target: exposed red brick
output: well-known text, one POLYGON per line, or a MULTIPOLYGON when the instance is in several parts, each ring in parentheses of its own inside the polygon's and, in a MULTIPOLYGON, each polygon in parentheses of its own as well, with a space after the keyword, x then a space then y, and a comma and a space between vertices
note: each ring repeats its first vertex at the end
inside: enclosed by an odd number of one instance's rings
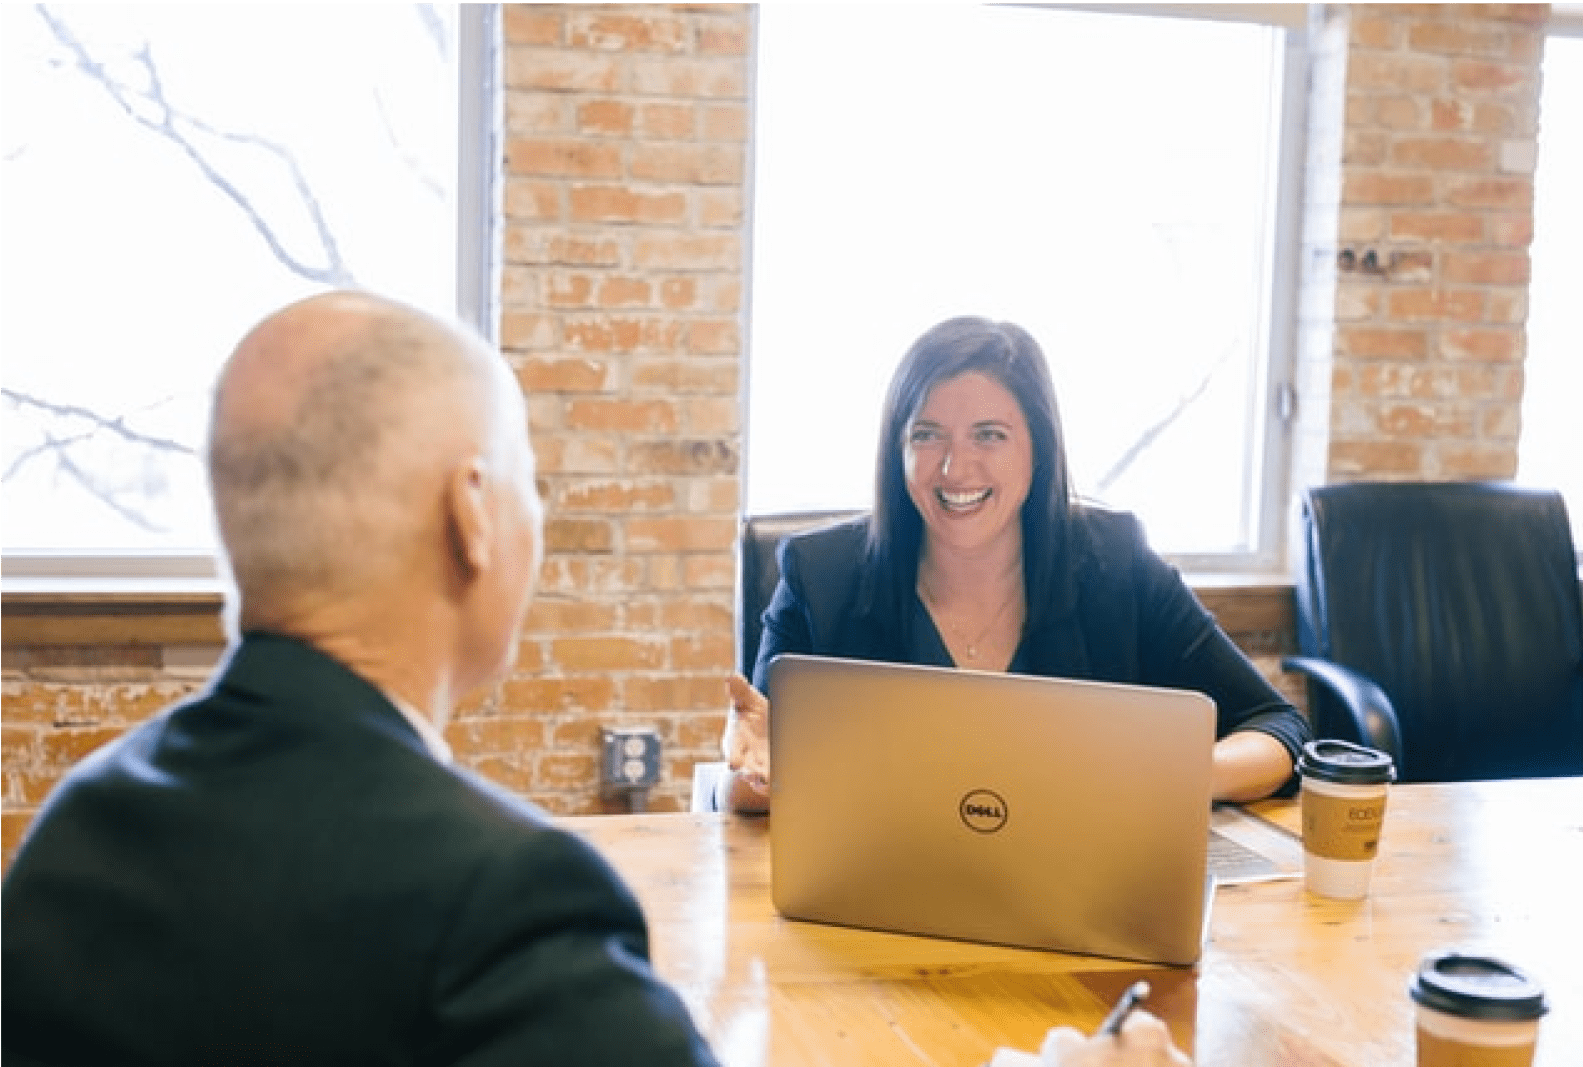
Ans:
POLYGON ((660 191, 621 185, 576 185, 568 190, 569 217, 576 222, 608 222, 679 223, 685 219, 687 208, 687 194, 677 190, 660 191))
POLYGON ((648 103, 639 108, 637 127, 639 133, 645 138, 659 140, 687 140, 693 138, 698 131, 697 112, 693 104, 663 103, 648 103))
POLYGON ((587 511, 613 512, 619 515, 631 512, 661 510, 674 507, 676 503, 676 490, 673 482, 666 480, 625 480, 621 481, 584 481, 558 494, 555 503, 558 508, 568 512, 587 511))
POLYGON ((581 102, 577 107, 576 114, 577 131, 584 134, 618 136, 631 135, 635 111, 631 104, 616 100, 598 99, 581 102))
POLYGON ((733 441, 714 439, 686 440, 669 439, 663 440, 633 442, 629 454, 629 466, 632 471, 642 473, 698 474, 709 473, 736 473, 739 463, 739 450, 733 441))
POLYGON ((662 183, 680 183, 694 185, 715 185, 740 184, 744 178, 744 149, 736 144, 697 144, 649 143, 636 145, 631 150, 630 173, 636 180, 662 183))
POLYGON ((1427 333, 1423 329, 1350 326, 1337 332, 1338 347, 1350 355, 1362 358, 1419 359, 1426 358, 1429 350, 1427 333))
POLYGON ((554 45, 562 42, 565 23, 561 8, 553 5, 519 4, 507 4, 502 6, 502 28, 504 40, 509 44, 520 45, 554 45))
POLYGON ((1417 441, 1337 441, 1332 443, 1330 451, 1330 467, 1333 475, 1347 475, 1386 476, 1418 473, 1422 468, 1423 446, 1417 441))
POLYGON ((506 167, 509 173, 542 176, 612 178, 622 176, 622 152, 620 146, 609 142, 565 139, 514 138, 507 141, 505 152, 506 167))
POLYGON ((1487 362, 1511 362, 1520 359, 1523 353, 1522 334, 1511 326, 1478 329, 1456 329, 1444 331, 1441 336, 1441 351, 1447 358, 1487 362))
POLYGON ((1433 137, 1415 138, 1405 137, 1396 141, 1392 147, 1390 159, 1393 165, 1405 167, 1423 167, 1441 170, 1466 171, 1487 171, 1493 167, 1496 147, 1488 141, 1445 137, 1433 137))
POLYGON ((679 428, 675 404, 667 400, 657 399, 574 399, 567 405, 566 424, 570 429, 599 431, 610 430, 634 433, 671 433, 679 428))
POLYGON ((615 535, 611 522, 597 519, 579 519, 549 517, 544 522, 544 546, 547 553, 608 553, 614 551, 615 535))
POLYGON ((687 552, 734 549, 738 525, 734 518, 699 517, 631 517, 625 524, 625 536, 627 551, 637 553, 668 552, 687 552))
POLYGON ((1485 301, 1484 293, 1477 289, 1449 289, 1412 288, 1395 290, 1388 294, 1386 314, 1389 318, 1403 322, 1420 322, 1440 320, 1459 322, 1477 322, 1482 318, 1485 301))
POLYGON ((1514 442, 1453 442, 1440 444, 1438 451, 1440 469, 1443 476, 1464 479, 1480 479, 1503 480, 1515 476, 1517 464, 1517 450, 1514 442))
POLYGON ((602 637, 560 637, 551 642, 553 660, 565 670, 574 672, 595 671, 652 670, 665 666, 667 650, 665 639, 631 636, 606 636, 602 637))
POLYGON ((1533 180, 1528 177, 1493 178, 1471 178, 1448 181, 1444 197, 1446 204, 1459 207, 1492 208, 1507 210, 1531 210, 1533 197, 1533 180))
POLYGON ((1501 252, 1463 252, 1447 251, 1442 258, 1442 277, 1448 283, 1461 283, 1506 285, 1528 282, 1530 274, 1530 262, 1527 253, 1519 251, 1501 252))
POLYGON ((1414 239, 1470 243, 1482 241, 1485 236, 1485 217, 1479 213, 1440 211, 1396 211, 1389 216, 1389 229, 1391 238, 1414 239))
POLYGON ((504 51, 504 81, 508 89, 595 91, 609 92, 620 88, 621 70, 618 61, 610 57, 584 52, 569 51, 551 47, 507 46, 504 51))
POLYGON ((659 52, 678 53, 687 50, 690 35, 685 21, 668 13, 664 6, 655 5, 640 15, 614 9, 586 8, 569 18, 569 40, 572 47, 611 52, 659 52))
POLYGON ((739 387, 740 377, 737 360, 645 360, 633 361, 631 373, 631 383, 635 391, 673 394, 704 393, 735 396, 739 387))
POLYGON ((1425 174, 1381 171, 1350 172, 1345 176, 1343 194, 1347 202, 1355 204, 1412 205, 1433 203, 1434 193, 1433 179, 1425 174))

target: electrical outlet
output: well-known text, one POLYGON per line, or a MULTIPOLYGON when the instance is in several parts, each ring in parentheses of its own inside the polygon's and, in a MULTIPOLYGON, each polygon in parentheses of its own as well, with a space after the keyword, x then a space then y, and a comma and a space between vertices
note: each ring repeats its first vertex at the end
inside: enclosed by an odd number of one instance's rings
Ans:
POLYGON ((658 784, 660 777, 661 742, 657 730, 652 727, 606 728, 601 730, 602 750, 601 771, 601 784, 607 790, 617 791, 647 789, 658 784))

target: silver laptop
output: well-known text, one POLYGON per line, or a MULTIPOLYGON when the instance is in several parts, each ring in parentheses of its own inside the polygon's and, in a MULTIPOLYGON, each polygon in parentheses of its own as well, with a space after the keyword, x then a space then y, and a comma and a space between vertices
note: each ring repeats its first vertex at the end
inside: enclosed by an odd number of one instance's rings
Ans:
POLYGON ((1170 964, 1191 964, 1201 956, 1211 895, 1206 868, 1216 707, 1206 695, 1177 690, 783 654, 769 665, 772 893, 777 911, 793 919, 1170 964))

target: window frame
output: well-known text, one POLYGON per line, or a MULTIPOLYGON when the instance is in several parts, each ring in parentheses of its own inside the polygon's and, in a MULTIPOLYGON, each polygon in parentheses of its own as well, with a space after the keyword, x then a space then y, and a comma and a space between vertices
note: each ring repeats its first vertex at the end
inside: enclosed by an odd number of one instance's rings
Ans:
MULTIPOLYGON (((1545 30, 1546 38, 1563 37, 1583 40, 1583 3, 1553 3, 1545 30)), ((1568 501, 1568 516, 1572 526, 1574 542, 1574 553, 1578 568, 1579 581, 1583 584, 1583 512, 1583 508, 1574 513, 1571 507, 1572 502, 1568 501)), ((1525 321, 1525 338, 1524 361, 1525 367, 1532 353, 1532 336, 1525 321)), ((1541 97, 1541 124, 1543 118, 1541 97)), ((1530 301, 1532 282, 1530 278, 1530 301)), ((1519 459, 1519 474, 1521 469, 1521 463, 1519 459)))
MULTIPOLYGON (((1307 145, 1310 4, 1115 4, 1051 3, 1026 6, 1114 15, 1223 21, 1272 26, 1284 30, 1280 83, 1282 98, 1270 176, 1275 191, 1264 293, 1249 294, 1261 304, 1259 324, 1266 342, 1266 355, 1255 391, 1260 402, 1257 454, 1250 450, 1244 462, 1262 462, 1261 477, 1249 487, 1249 504, 1255 516, 1249 526, 1258 546, 1250 551, 1214 553, 1161 553, 1185 572, 1287 581, 1289 508, 1298 395, 1296 384, 1299 295, 1307 145)), ((750 406, 753 366, 751 321, 745 330, 740 394, 744 501, 753 440, 750 406)), ((745 218, 748 252, 744 278, 745 315, 751 316, 754 280, 751 269, 756 200, 750 162, 745 218)), ((755 55, 760 26, 754 13, 755 55)))
MULTIPOLYGON (((502 149, 501 13, 499 4, 457 4, 458 135, 456 168, 457 254, 455 313, 492 343, 498 342, 502 185, 499 161, 502 149)), ((218 592, 224 588, 217 555, 155 550, 118 554, 75 552, 0 552, 0 586, 6 593, 183 592, 218 592)))

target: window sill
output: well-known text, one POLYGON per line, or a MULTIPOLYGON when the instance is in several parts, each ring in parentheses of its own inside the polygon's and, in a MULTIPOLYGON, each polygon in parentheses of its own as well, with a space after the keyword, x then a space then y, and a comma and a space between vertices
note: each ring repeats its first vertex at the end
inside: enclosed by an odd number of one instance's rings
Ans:
POLYGON ((220 617, 224 599, 223 585, 216 579, 35 579, 6 577, 0 595, 0 642, 9 648, 28 646, 125 646, 224 645, 225 639, 220 617))
MULTIPOLYGON (((9 647, 38 646, 130 646, 221 645, 226 642, 220 620, 224 599, 223 584, 215 579, 36 579, 6 577, 0 597, 0 641, 9 647)), ((1295 624, 1292 580, 1280 574, 1189 574, 1186 580, 1228 633, 1287 631, 1295 624)))

